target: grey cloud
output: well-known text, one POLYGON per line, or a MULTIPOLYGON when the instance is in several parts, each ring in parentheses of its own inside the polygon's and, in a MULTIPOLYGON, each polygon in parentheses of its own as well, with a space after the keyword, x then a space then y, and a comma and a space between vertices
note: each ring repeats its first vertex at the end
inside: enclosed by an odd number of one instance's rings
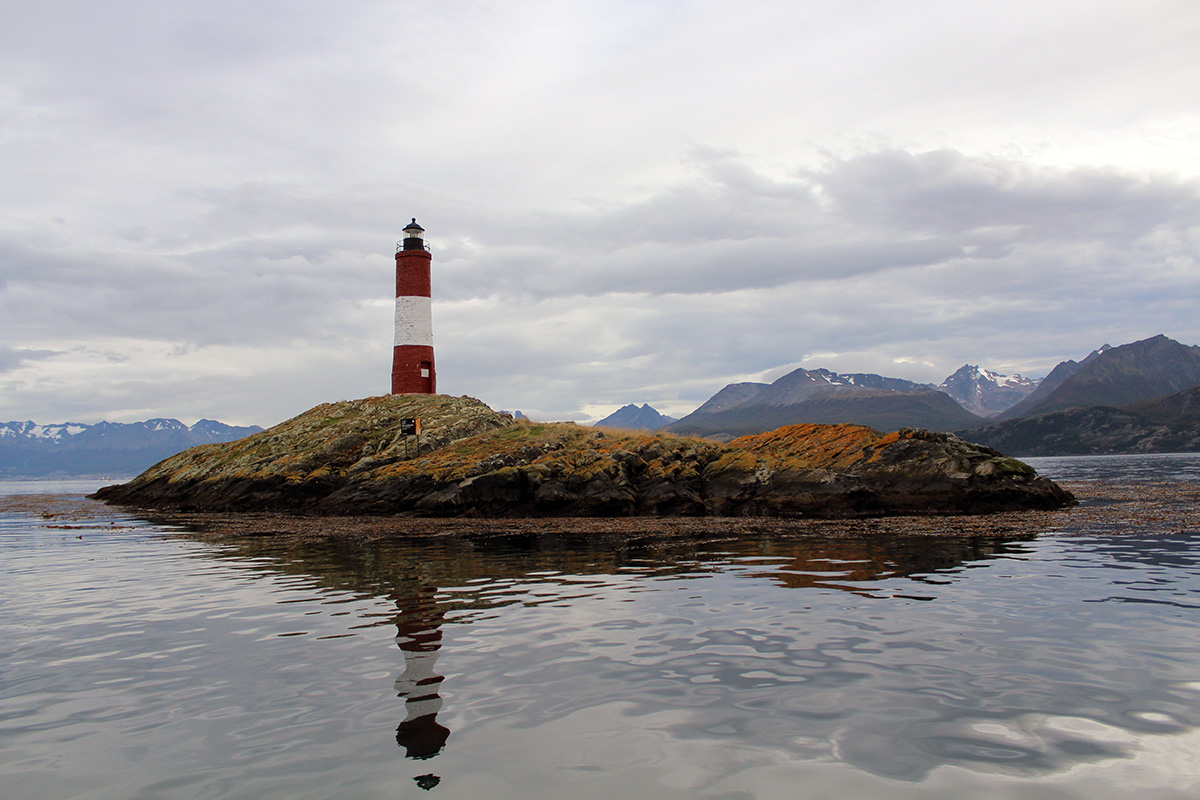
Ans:
POLYGON ((0 344, 0 373, 10 372, 27 363, 50 358, 60 354, 60 351, 44 349, 15 348, 0 344))
POLYGON ((9 334, 73 337, 103 332, 110 335, 175 339, 203 344, 228 342, 267 343, 308 336, 315 332, 356 334, 361 323, 352 310, 371 300, 388 297, 392 287, 384 257, 377 275, 365 270, 357 259, 348 260, 328 252, 315 254, 312 261, 299 254, 273 251, 274 258, 264 257, 262 248, 233 246, 206 252, 157 256, 59 251, 46 252, 9 242, 4 253, 11 263, 4 303, 11 308, 9 334))
POLYGON ((1082 241, 1105 240, 1126 243, 1162 225, 1182 225, 1200 213, 1200 183, 1165 176, 1139 177, 1108 168, 1062 170, 997 159, 971 158, 950 149, 923 153, 895 151, 875 153, 831 163, 825 171, 804 173, 820 185, 839 213, 861 225, 913 232, 966 236, 979 231, 992 238, 1005 232, 1017 241, 1025 239, 1082 241))
POLYGON ((1074 261, 1105 272, 1141 260, 1148 246, 1138 240, 1162 229, 1177 232, 1176 252, 1188 253, 1184 234, 1200 210, 1200 184, 1161 177, 1140 178, 1108 170, 1056 170, 941 151, 932 153, 885 152, 832 162, 824 170, 804 172, 805 184, 768 180, 724 159, 721 168, 739 174, 737 186, 707 173, 641 203, 496 226, 501 234, 452 266, 451 297, 597 295, 611 292, 702 293, 784 286, 797 281, 844 279, 896 268, 966 265, 973 270, 1002 270, 1017 281, 1033 278, 1024 265, 1038 263, 1037 280, 1044 280, 1046 258, 1062 258, 1057 272, 1071 273, 1074 261))

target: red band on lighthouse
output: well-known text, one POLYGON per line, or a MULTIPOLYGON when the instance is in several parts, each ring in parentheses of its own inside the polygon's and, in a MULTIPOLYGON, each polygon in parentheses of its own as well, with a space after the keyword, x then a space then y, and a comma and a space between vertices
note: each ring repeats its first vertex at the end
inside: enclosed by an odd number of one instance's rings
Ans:
POLYGON ((404 230, 405 236, 396 251, 396 295, 395 332, 391 393, 420 393, 431 394, 436 392, 436 374, 434 364, 431 305, 431 256, 423 240, 424 229, 418 226, 415 219, 404 230))

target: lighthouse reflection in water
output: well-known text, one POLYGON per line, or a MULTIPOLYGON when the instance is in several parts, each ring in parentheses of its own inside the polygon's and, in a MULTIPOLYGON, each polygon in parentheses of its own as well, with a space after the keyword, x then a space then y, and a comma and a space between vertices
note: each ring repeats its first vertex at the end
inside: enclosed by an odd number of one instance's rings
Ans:
POLYGON ((397 620, 397 643, 404 655, 404 672, 395 680, 395 688, 400 697, 405 698, 406 717, 396 729, 396 740, 410 758, 427 759, 440 753, 451 731, 437 722, 437 715, 443 703, 438 691, 444 678, 436 673, 436 665, 442 640, 441 625, 443 621, 436 597, 436 587, 421 588, 412 596, 398 600, 402 610, 397 620))

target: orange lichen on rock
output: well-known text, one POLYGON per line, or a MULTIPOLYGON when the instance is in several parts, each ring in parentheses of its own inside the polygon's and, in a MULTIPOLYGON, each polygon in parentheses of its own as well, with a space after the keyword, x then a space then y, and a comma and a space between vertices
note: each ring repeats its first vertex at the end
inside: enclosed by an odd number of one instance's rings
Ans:
POLYGON ((729 442, 727 446, 783 462, 790 462, 789 466, 810 469, 836 470, 845 469, 869 456, 872 448, 884 444, 893 434, 884 436, 874 429, 865 426, 846 424, 835 425, 797 424, 782 427, 770 432, 742 437, 729 442))

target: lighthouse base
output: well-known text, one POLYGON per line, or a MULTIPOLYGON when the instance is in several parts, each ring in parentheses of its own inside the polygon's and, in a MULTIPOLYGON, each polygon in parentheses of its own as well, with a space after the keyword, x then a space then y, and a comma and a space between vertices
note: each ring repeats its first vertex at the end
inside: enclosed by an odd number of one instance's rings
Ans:
POLYGON ((391 394, 407 393, 432 394, 436 393, 436 374, 434 366, 434 355, 432 346, 410 345, 394 346, 393 366, 391 384, 391 394))

